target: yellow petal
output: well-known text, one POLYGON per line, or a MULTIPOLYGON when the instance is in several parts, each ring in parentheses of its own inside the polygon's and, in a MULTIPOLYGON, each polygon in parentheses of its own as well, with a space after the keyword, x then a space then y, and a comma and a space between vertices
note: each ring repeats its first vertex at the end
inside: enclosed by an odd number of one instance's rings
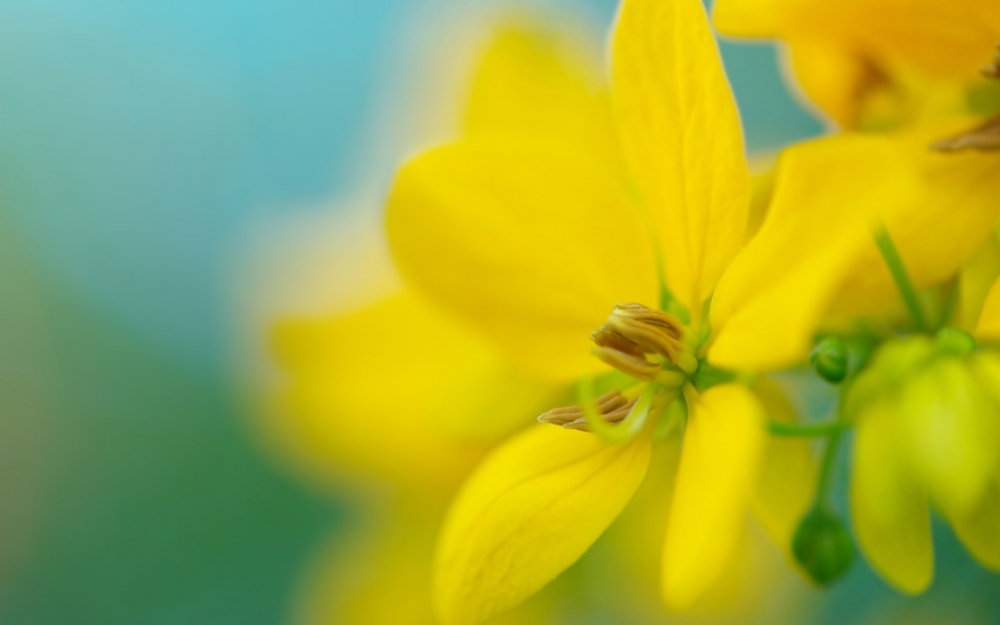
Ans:
POLYGON ((613 164, 618 159, 616 139, 608 96, 600 77, 598 55, 588 55, 585 47, 564 34, 559 35, 526 26, 509 26, 496 33, 486 49, 475 71, 467 99, 464 129, 468 135, 526 136, 530 138, 546 137, 601 154, 613 164))
POLYGON ((959 296, 954 322, 961 328, 971 331, 975 330, 977 336, 984 337, 979 335, 978 325, 986 309, 985 304, 988 298, 991 302, 989 315, 985 317, 988 326, 992 325, 994 329, 985 331, 995 337, 1000 337, 1000 292, 994 293, 997 279, 1000 278, 1000 240, 995 236, 989 238, 986 243, 960 271, 958 284, 959 296))
POLYGON ((806 356, 818 324, 838 289, 855 270, 860 258, 873 249, 872 228, 879 210, 886 205, 911 205, 919 196, 920 185, 915 169, 897 144, 885 138, 845 135, 805 143, 786 150, 779 161, 776 184, 770 209, 760 231, 731 265, 718 286, 712 302, 711 323, 715 336, 707 356, 714 364, 735 369, 757 369, 780 368, 801 362, 806 356))
POLYGON ((702 304, 712 292, 722 272, 743 243, 750 202, 750 184, 739 117, 703 7, 699 0, 624 0, 612 36, 612 98, 626 161, 655 224, 669 289, 698 319, 702 304))
POLYGON ((1000 383, 1000 359, 978 357, 971 366, 964 359, 946 358, 937 360, 920 373, 907 381, 896 408, 900 425, 896 433, 897 444, 908 454, 912 471, 926 487, 932 502, 950 516, 963 516, 979 499, 996 474, 1000 458, 1000 413, 982 387, 973 367, 983 371, 990 383, 1000 383))
POLYGON ((933 575, 933 552, 930 530, 930 518, 926 494, 908 471, 898 443, 892 406, 883 400, 872 405, 859 418, 855 439, 850 501, 854 528, 862 550, 875 570, 892 585, 903 592, 915 594, 927 589, 933 575))
MULTIPOLYGON (((957 122, 948 121, 897 139, 901 149, 906 150, 918 168, 920 180, 913 183, 911 194, 919 190, 919 201, 909 202, 902 195, 894 201, 887 200, 879 213, 897 247, 913 283, 920 289, 938 284, 954 276, 994 233, 994 227, 1000 214, 1000 174, 1000 155, 981 153, 942 154, 925 148, 933 139, 948 135, 957 122)), ((876 311, 890 299, 896 299, 895 286, 877 249, 872 245, 867 248, 850 272, 850 279, 836 297, 838 312, 850 316, 876 311)))
MULTIPOLYGON (((795 530, 811 504, 816 484, 816 464, 807 439, 794 437, 767 437, 752 502, 754 515, 772 540, 790 555, 791 540, 795 530)), ((778 422, 792 424, 798 420, 794 409, 781 387, 771 379, 761 377, 754 383, 754 390, 764 407, 768 419, 778 422)))
POLYGON ((440 539, 435 568, 435 600, 438 613, 444 625, 475 625, 526 600, 578 559, 614 520, 641 483, 649 461, 652 436, 647 432, 625 444, 609 446, 593 435, 545 425, 535 427, 498 448, 471 476, 450 508, 440 539))
POLYGON ((512 369, 483 341, 444 317, 412 293, 400 293, 347 316, 324 319, 282 321, 274 330, 273 347, 287 382, 274 400, 275 417, 269 425, 291 461, 325 477, 344 470, 410 481, 450 484, 481 452, 483 444, 463 444, 464 439, 490 439, 522 426, 561 398, 561 391, 512 369))
POLYGON ((747 388, 732 383, 711 388, 690 407, 689 423, 685 436, 673 499, 668 517, 663 566, 663 593, 667 605, 674 609, 683 609, 712 587, 724 573, 737 544, 749 509, 765 437, 763 426, 764 411, 759 402, 747 388))
POLYGON ((948 517, 956 534, 969 551, 982 565, 995 571, 1000 571, 1000 479, 994 479, 976 506, 965 514, 948 517))
POLYGON ((879 83, 880 79, 874 67, 849 49, 826 42, 807 40, 797 40, 788 49, 788 57, 800 87, 805 95, 842 128, 855 128, 858 124, 862 97, 879 83))
POLYGON ((733 36, 799 38, 827 41, 881 60, 887 65, 905 64, 939 76, 953 78, 974 78, 979 67, 992 58, 994 46, 1000 39, 1000 14, 994 0, 842 0, 835 2, 820 0, 717 0, 714 7, 714 20, 721 33, 733 36))
MULTIPOLYGON (((392 505, 369 514, 346 530, 339 531, 318 551, 298 587, 289 623, 296 625, 385 625, 389 624, 422 625, 439 625, 432 606, 429 572, 433 555, 435 536, 444 510, 435 502, 428 502, 425 496, 414 496, 403 502, 393 501, 392 505)), ((495 625, 542 625, 553 622, 552 601, 541 595, 507 614, 507 618, 494 621, 495 625)))
POLYGON ((656 266, 648 238, 617 177, 584 155, 553 144, 499 140, 456 143, 431 150, 411 160, 400 171, 389 199, 386 223, 391 248, 402 274, 470 322, 525 367, 549 378, 566 380, 601 369, 599 361, 590 355, 590 333, 599 327, 618 302, 637 302, 656 307, 658 300, 656 266))
POLYGON ((978 339, 989 342, 996 342, 1000 341, 1000 280, 996 280, 990 288, 985 298, 980 316, 975 330, 975 334, 978 339))

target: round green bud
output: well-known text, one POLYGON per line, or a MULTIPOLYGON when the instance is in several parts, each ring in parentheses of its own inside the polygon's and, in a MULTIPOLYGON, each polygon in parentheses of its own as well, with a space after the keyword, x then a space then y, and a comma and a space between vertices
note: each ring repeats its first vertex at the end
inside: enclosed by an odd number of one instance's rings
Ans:
POLYGON ((815 509, 807 514, 800 523, 792 539, 792 549, 794 556, 812 580, 823 586, 833 583, 849 569, 855 557, 855 548, 853 540, 841 521, 834 515, 823 510, 815 509))
POLYGON ((938 347, 941 351, 960 356, 967 356, 972 354, 975 350, 977 345, 975 339, 967 332, 958 328, 948 327, 944 327, 937 333, 936 340, 938 347))
POLYGON ((848 349, 844 341, 838 337, 828 337, 821 340, 814 349, 811 356, 811 363, 818 376, 832 384, 838 384, 845 378, 848 371, 849 359, 848 349))

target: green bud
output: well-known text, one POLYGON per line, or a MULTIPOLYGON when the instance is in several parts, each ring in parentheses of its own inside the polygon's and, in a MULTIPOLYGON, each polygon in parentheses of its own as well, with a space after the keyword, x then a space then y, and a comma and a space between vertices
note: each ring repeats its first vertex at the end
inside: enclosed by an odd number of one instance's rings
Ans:
POLYGON ((946 327, 937 332, 936 340, 938 347, 941 351, 960 356, 967 356, 972 354, 976 348, 976 340, 967 332, 958 328, 946 327))
POLYGON ((811 356, 811 363, 817 374, 831 384, 838 384, 845 378, 848 370, 849 358, 847 346, 840 337, 828 337, 821 340, 814 349, 811 356))
POLYGON ((795 557, 812 580, 823 586, 831 584, 847 571, 855 559, 855 548, 853 540, 841 521, 835 515, 820 509, 813 509, 801 521, 793 537, 792 550, 795 557))

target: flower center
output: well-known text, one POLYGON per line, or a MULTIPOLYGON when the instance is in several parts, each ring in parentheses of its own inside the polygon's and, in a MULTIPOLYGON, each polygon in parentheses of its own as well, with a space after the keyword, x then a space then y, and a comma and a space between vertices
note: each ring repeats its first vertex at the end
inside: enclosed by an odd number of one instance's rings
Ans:
POLYGON ((642 421, 652 412, 659 414, 667 396, 676 397, 698 369, 698 360, 685 342, 685 327, 679 318, 671 314, 634 303, 616 305, 608 320, 590 336, 596 345, 592 353, 609 365, 635 379, 639 384, 625 391, 614 390, 594 400, 585 400, 583 404, 552 409, 539 416, 537 421, 577 430, 590 431, 599 426, 594 420, 610 423, 624 422, 623 426, 642 421), (644 401, 640 396, 648 396, 644 401))
POLYGON ((684 326, 678 317, 665 312, 651 309, 639 304, 616 304, 607 322, 590 336, 597 346, 593 351, 594 355, 609 365, 638 380, 651 381, 666 376, 665 383, 675 381, 677 372, 662 368, 664 364, 674 365, 686 374, 693 374, 698 365, 697 360, 684 344, 684 326))

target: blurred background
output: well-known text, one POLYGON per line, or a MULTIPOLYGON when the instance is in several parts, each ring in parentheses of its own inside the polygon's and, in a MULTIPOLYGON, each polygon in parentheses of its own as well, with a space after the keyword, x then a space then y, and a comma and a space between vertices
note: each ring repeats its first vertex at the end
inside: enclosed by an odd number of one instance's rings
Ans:
MULTIPOLYGON (((0 624, 267 624, 288 622, 307 568, 351 515, 350 503, 302 479, 269 450, 243 397, 244 370, 254 367, 254 325, 271 311, 253 293, 260 283, 281 296, 275 307, 323 307, 323 297, 273 267, 275 256, 297 254, 294 235, 323 222, 330 241, 352 243, 351 214, 376 209, 395 166, 407 153, 447 132, 446 112, 458 95, 452 77, 468 59, 443 50, 473 50, 467 33, 514 8, 563 15, 598 34, 608 28, 616 3, 612 0, 521 1, 415 0, 148 0, 136 4, 110 0, 6 0, 0 4, 0 603, 0 624)), ((966 588, 998 588, 945 535, 939 536, 939 583, 919 604, 898 598, 859 563, 850 578, 831 593, 811 593, 810 622, 943 622, 918 605, 970 615, 970 622, 996 622, 996 605, 964 601, 966 588)), ((750 151, 765 153, 821 131, 821 124, 795 102, 782 83, 773 47, 726 43, 722 49, 743 114, 750 151)), ((321 242, 321 252, 302 252, 303 263, 338 251, 321 242)), ((594 609, 585 622, 608 622, 594 609)))

